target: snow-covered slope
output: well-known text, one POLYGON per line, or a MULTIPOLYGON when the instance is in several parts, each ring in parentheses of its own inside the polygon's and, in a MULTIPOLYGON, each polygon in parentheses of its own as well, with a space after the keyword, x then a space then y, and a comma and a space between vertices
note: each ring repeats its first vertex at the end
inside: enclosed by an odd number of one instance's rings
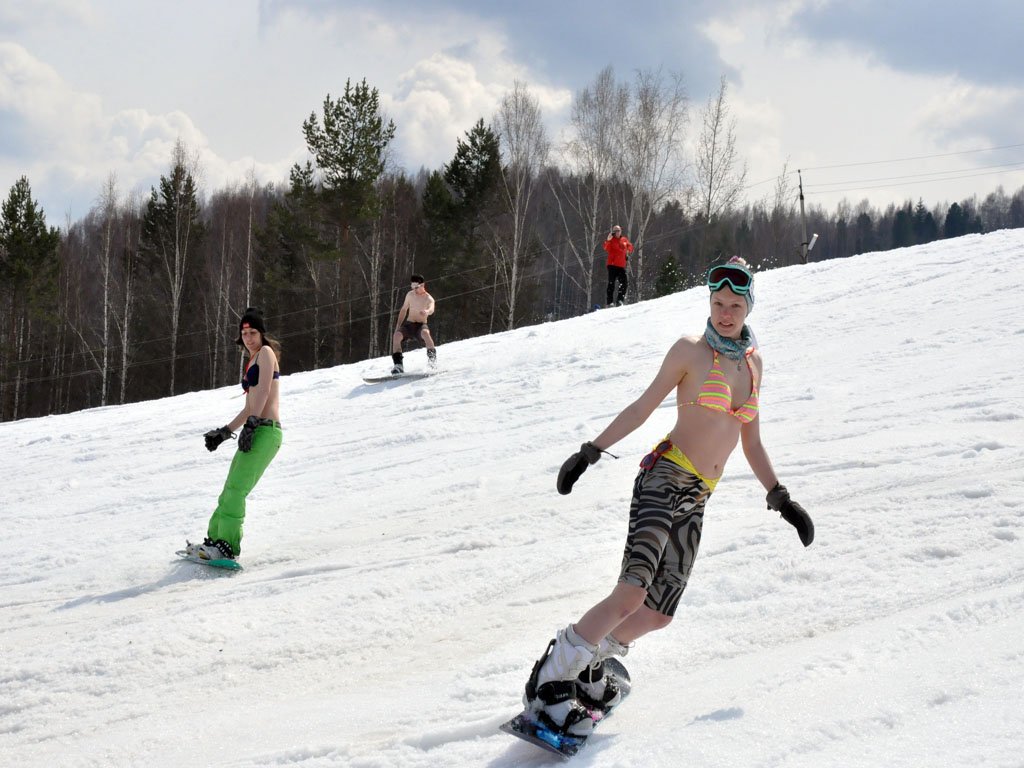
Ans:
MULTIPOLYGON (((674 338, 703 330, 707 292, 699 288, 672 297, 440 347, 444 375, 423 381, 364 386, 363 372, 388 368, 386 359, 283 378, 285 445, 250 500, 241 573, 227 575, 173 558, 184 539, 202 536, 232 453, 206 453, 201 434, 238 412, 237 388, 0 425, 5 470, 0 499, 0 764, 15 766, 540 766, 551 758, 496 729, 519 708, 523 682, 551 635, 609 591, 616 580, 636 462, 673 423, 671 401, 583 477, 570 497, 554 492, 556 467, 645 388, 674 338)), ((751 321, 763 350, 762 435, 782 479, 815 519, 818 538, 806 551, 791 528, 764 507, 764 493, 737 450, 707 511, 700 557, 673 625, 638 642, 626 660, 636 684, 631 698, 573 762, 581 766, 1024 766, 1024 718, 1013 702, 1024 688, 1024 407, 1024 231, 1018 230, 762 273, 751 321)), ((410 368, 426 364, 419 351, 406 357, 410 368)))

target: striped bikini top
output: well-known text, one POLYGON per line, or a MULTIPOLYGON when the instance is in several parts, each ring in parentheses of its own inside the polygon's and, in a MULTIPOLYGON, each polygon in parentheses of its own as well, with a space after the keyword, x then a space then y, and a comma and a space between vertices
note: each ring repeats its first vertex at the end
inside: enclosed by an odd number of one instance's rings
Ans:
POLYGON ((754 420, 759 413, 758 398, 758 381, 750 360, 753 350, 752 346, 744 355, 751 374, 752 390, 748 399, 738 408, 732 410, 732 391, 720 365, 718 351, 714 351, 713 364, 699 392, 696 400, 681 404, 680 406, 695 405, 722 412, 733 417, 745 424, 754 420))

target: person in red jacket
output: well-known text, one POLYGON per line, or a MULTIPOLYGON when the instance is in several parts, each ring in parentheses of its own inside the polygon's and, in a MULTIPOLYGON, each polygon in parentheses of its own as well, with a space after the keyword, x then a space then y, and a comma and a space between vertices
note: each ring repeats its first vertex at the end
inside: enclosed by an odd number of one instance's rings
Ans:
POLYGON ((622 304, 625 298, 628 286, 628 281, 626 269, 628 254, 633 252, 634 248, 633 244, 623 235, 620 225, 615 225, 602 245, 607 253, 607 263, 608 277, 606 306, 618 306, 622 304), (619 292, 616 298, 615 291, 616 282, 619 286, 619 292))

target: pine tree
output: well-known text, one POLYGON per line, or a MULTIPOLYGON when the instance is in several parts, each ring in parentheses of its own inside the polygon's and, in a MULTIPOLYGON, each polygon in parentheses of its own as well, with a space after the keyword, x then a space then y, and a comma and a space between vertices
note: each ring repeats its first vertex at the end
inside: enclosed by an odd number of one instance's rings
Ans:
POLYGON ((179 140, 174 149, 170 176, 160 176, 159 191, 153 187, 143 218, 140 251, 150 269, 161 273, 166 280, 169 315, 170 357, 168 368, 168 390, 170 395, 175 394, 175 375, 181 313, 185 292, 190 257, 194 255, 204 234, 204 228, 201 223, 197 189, 193 175, 186 167, 186 152, 183 144, 179 140))
POLYGON ((446 278, 445 285, 450 296, 451 316, 440 320, 451 327, 451 337, 460 338, 486 332, 489 326, 489 302, 481 301, 481 294, 493 287, 494 269, 482 245, 483 233, 488 223, 496 216, 499 205, 498 199, 501 183, 501 171, 498 136, 480 119, 457 143, 455 156, 444 168, 442 177, 430 176, 424 195, 424 214, 428 227, 428 243, 435 260, 446 278), (459 322, 458 328, 452 322, 456 317, 459 322))
POLYGON ((458 138, 454 159, 444 168, 444 179, 453 191, 461 216, 475 226, 476 220, 487 207, 494 202, 501 180, 501 172, 499 140, 494 131, 480 118, 471 130, 466 132, 466 139, 458 138))
POLYGON ((912 216, 909 201, 904 208, 901 208, 896 211, 892 226, 892 244, 894 248, 904 247, 914 245, 914 237, 912 216))
POLYGON ((1012 198, 1008 214, 1009 216, 1009 228, 1019 228, 1024 227, 1024 190, 1019 190, 1012 198))
POLYGON ((52 321, 59 273, 58 248, 61 239, 58 230, 47 227, 44 213, 31 196, 31 188, 27 177, 23 176, 14 184, 0 211, 0 306, 3 312, 0 322, 0 360, 0 417, 18 418, 22 401, 25 373, 33 339, 31 319, 52 321))
POLYGON ((459 234, 459 206, 440 171, 432 171, 427 178, 422 195, 422 208, 426 229, 427 254, 425 268, 435 277, 449 274, 454 271, 458 262, 459 234))
POLYGON ((931 212, 926 209, 922 199, 920 199, 913 213, 913 226, 914 240, 915 244, 923 244, 931 242, 937 238, 938 234, 938 226, 931 212))
POLYGON ((385 122, 380 108, 378 91, 364 80, 354 86, 347 80, 342 98, 334 99, 328 94, 324 99, 322 119, 312 112, 302 127, 307 146, 315 158, 324 190, 330 193, 331 202, 340 205, 343 227, 351 227, 374 215, 377 204, 374 188, 384 172, 387 148, 394 137, 396 129, 392 121, 385 122))
POLYGON ((662 265, 655 281, 655 296, 660 297, 672 294, 682 289, 685 283, 685 278, 674 257, 669 256, 662 265))
POLYGON ((315 158, 321 178, 325 243, 334 249, 337 269, 337 303, 339 310, 337 331, 334 335, 336 355, 339 360, 352 356, 355 349, 351 327, 354 304, 345 298, 353 296, 350 274, 360 274, 365 284, 368 303, 360 312, 369 318, 370 350, 375 349, 382 288, 382 273, 385 262, 380 225, 381 202, 378 187, 384 173, 388 147, 395 134, 395 125, 381 114, 378 91, 363 80, 354 86, 347 80, 342 98, 334 99, 328 94, 324 100, 322 119, 312 112, 302 127, 307 146, 315 158))
POLYGON ((856 218, 854 234, 854 253, 860 254, 876 250, 878 246, 878 239, 875 233, 874 223, 870 214, 866 212, 862 212, 856 218))
POLYGON ((320 369, 327 351, 324 312, 322 306, 329 261, 337 254, 321 235, 323 230, 321 202, 312 164, 308 161, 303 165, 295 164, 290 171, 290 187, 283 197, 272 204, 264 227, 259 230, 257 238, 262 256, 261 285, 265 292, 276 294, 280 300, 293 300, 306 311, 296 320, 309 329, 309 333, 294 337, 290 342, 290 358, 309 360, 313 369, 320 369))
POLYGON ((958 237, 966 233, 967 229, 967 221, 963 210, 958 203, 953 203, 948 210, 943 227, 943 237, 948 239, 958 237))

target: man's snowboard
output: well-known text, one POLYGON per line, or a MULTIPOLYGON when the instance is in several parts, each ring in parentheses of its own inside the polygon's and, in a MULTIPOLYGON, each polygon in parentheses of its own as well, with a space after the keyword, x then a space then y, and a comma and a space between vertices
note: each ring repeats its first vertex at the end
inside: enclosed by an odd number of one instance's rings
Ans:
POLYGON ((178 550, 175 554, 186 560, 196 563, 212 567, 228 570, 242 570, 242 566, 237 561, 230 559, 220 559, 208 560, 200 558, 197 556, 188 554, 185 550, 178 550))
MULTIPOLYGON (((501 730, 535 745, 547 751, 557 754, 566 759, 575 755, 586 743, 589 736, 575 736, 561 733, 530 719, 525 711, 500 726, 501 730)), ((606 674, 612 675, 618 684, 621 694, 620 706, 630 693, 631 683, 628 671, 615 657, 604 660, 606 674)), ((608 716, 595 719, 594 728, 608 716)))
POLYGON ((369 384, 372 384, 395 380, 410 379, 421 379, 431 377, 442 372, 438 370, 426 370, 422 371, 407 372, 398 374, 388 374, 380 376, 364 376, 363 381, 369 384))

